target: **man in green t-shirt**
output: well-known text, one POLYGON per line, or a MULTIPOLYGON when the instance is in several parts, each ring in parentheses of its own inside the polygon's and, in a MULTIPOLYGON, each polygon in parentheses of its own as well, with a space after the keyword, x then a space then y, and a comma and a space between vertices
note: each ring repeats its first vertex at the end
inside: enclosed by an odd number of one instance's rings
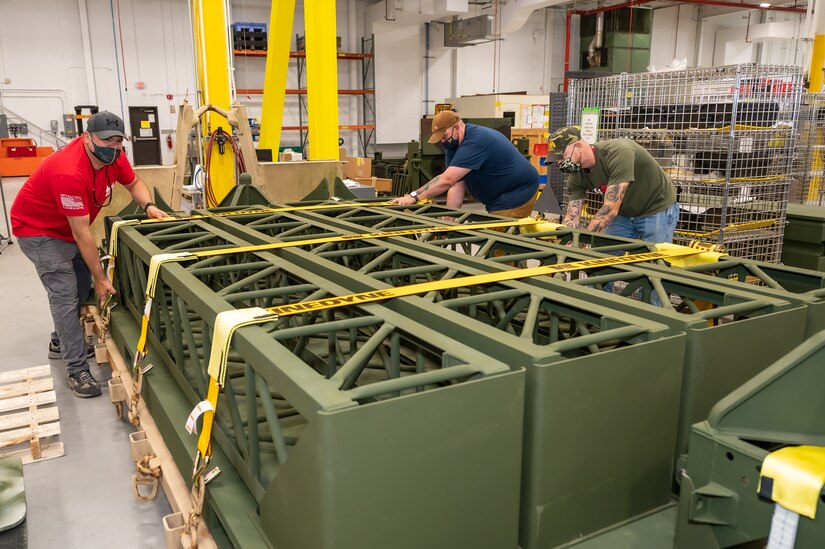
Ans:
POLYGON ((676 201, 676 190, 672 182, 655 160, 645 149, 630 139, 610 139, 591 145, 582 140, 579 128, 572 126, 555 131, 548 140, 548 161, 555 161, 561 171, 569 175, 567 180, 568 200, 564 224, 574 228, 578 227, 583 201, 588 190, 594 190, 604 195, 604 204, 593 216, 586 229, 612 235, 654 242, 671 242, 678 219, 679 207, 676 201))

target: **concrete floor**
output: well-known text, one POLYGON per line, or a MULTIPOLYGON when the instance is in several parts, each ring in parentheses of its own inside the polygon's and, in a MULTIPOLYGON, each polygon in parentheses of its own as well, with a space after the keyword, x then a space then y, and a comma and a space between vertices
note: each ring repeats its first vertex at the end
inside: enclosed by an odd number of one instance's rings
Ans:
MULTIPOLYGON (((90 399, 78 399, 68 390, 64 362, 47 358, 48 340, 52 325, 45 293, 31 263, 14 243, 2 249, 0 257, 0 371, 7 371, 50 363, 56 392, 62 433, 59 437, 65 448, 65 456, 24 466, 24 476, 27 505, 27 531, 30 549, 48 548, 83 549, 118 546, 125 548, 158 548, 164 546, 161 518, 172 511, 162 491, 155 502, 144 504, 136 502, 130 492, 130 481, 134 466, 130 454, 128 436, 134 429, 129 423, 118 419, 108 397, 106 380, 112 377, 109 365, 99 366, 91 361, 91 371, 104 389, 103 396, 90 399)), ((2 182, 8 209, 26 178, 4 178, 2 182)), ((7 236, 5 221, 0 218, 0 234, 7 236)))

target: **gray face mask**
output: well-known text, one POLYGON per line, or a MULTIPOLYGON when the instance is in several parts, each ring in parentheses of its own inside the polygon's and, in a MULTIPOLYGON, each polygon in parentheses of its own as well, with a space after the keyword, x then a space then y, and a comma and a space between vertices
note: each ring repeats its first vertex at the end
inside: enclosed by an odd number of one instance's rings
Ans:
POLYGON ((92 153, 98 160, 107 165, 113 163, 118 157, 120 153, 120 150, 113 147, 107 147, 98 145, 92 141, 93 149, 92 153))
POLYGON ((580 162, 574 162, 569 158, 562 160, 562 162, 558 164, 558 167, 561 172, 567 174, 577 173, 581 171, 582 167, 580 162))

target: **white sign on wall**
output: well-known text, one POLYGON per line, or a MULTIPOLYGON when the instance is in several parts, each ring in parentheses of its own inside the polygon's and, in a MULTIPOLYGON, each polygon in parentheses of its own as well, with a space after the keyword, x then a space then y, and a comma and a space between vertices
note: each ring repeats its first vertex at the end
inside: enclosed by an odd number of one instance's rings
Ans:
POLYGON ((596 143, 598 139, 600 108, 583 108, 581 118, 581 135, 584 141, 591 144, 596 143))

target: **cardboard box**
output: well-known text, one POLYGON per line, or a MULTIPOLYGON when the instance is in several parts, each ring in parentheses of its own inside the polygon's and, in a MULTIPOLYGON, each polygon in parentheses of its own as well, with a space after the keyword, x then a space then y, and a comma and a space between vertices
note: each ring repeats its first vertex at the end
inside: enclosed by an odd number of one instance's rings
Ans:
POLYGON ((367 177, 369 178, 355 178, 354 180, 363 185, 367 185, 371 186, 375 188, 377 192, 386 192, 388 193, 392 191, 392 180, 387 178, 367 177))
POLYGON ((343 167, 345 178, 353 179, 364 178, 368 178, 372 176, 372 162, 370 158, 356 157, 348 157, 346 162, 343 167))
POLYGON ((339 148, 339 160, 344 161, 346 161, 348 156, 346 147, 342 146, 340 147, 339 148))
POLYGON ((286 162, 299 161, 303 160, 303 155, 299 152, 289 151, 280 152, 278 157, 280 162, 286 162))

